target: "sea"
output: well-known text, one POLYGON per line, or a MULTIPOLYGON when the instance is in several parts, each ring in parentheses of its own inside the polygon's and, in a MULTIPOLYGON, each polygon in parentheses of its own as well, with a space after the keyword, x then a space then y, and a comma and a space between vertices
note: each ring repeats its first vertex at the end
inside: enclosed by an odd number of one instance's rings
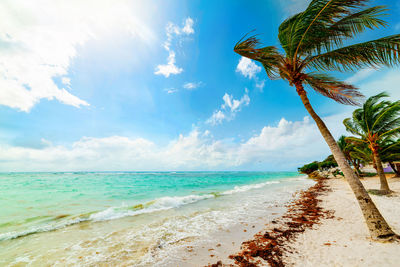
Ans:
POLYGON ((295 172, 58 172, 56 173, 0 173, 0 266, 164 266, 165 260, 174 256, 180 245, 198 241, 212 239, 216 232, 226 230, 243 221, 249 222, 263 217, 267 223, 278 208, 283 214, 286 204, 292 199, 295 192, 309 187, 315 182, 295 172))

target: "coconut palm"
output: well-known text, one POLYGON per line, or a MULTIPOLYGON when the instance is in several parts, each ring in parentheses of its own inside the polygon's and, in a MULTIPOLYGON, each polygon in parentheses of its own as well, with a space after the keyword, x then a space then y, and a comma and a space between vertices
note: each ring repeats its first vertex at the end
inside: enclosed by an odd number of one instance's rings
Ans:
POLYGON ((392 239, 395 235, 378 210, 363 186, 349 165, 328 128, 312 107, 307 96, 305 85, 323 95, 343 104, 358 104, 358 98, 363 95, 354 86, 339 80, 330 75, 317 71, 338 71, 357 70, 362 67, 392 66, 399 63, 399 57, 400 35, 394 35, 370 41, 347 46, 343 46, 345 40, 350 39, 367 29, 373 29, 387 25, 380 17, 387 11, 384 6, 366 7, 367 0, 312 0, 306 10, 287 19, 280 25, 278 36, 283 51, 274 46, 261 47, 259 41, 256 36, 244 37, 235 45, 234 51, 242 56, 258 61, 262 64, 268 76, 272 79, 282 78, 295 88, 304 106, 314 120, 351 187, 361 208, 372 238, 377 240, 392 239))
POLYGON ((353 158, 351 155, 351 154, 354 150, 354 145, 350 142, 348 141, 344 135, 340 136, 337 142, 344 155, 348 162, 348 163, 353 165, 358 176, 361 174, 359 167, 359 163, 357 158, 353 158))
POLYGON ((346 130, 359 137, 349 137, 346 139, 361 143, 366 143, 371 151, 377 172, 380 178, 381 188, 381 193, 386 194, 390 192, 390 189, 385 174, 383 170, 382 161, 380 153, 382 146, 389 142, 393 136, 400 134, 400 101, 393 102, 381 100, 384 97, 388 97, 388 95, 383 92, 367 99, 361 108, 354 110, 352 118, 344 119, 344 123, 346 130))
MULTIPOLYGON (((382 162, 388 162, 396 174, 396 178, 400 174, 398 169, 394 165, 393 161, 400 161, 400 140, 395 141, 390 139, 380 143, 379 157, 380 156, 382 162)), ((353 159, 357 160, 361 163, 368 164, 372 163, 375 170, 377 170, 377 168, 373 154, 369 147, 367 143, 363 143, 355 142, 351 140, 346 140, 346 142, 354 142, 350 155, 353 159)))

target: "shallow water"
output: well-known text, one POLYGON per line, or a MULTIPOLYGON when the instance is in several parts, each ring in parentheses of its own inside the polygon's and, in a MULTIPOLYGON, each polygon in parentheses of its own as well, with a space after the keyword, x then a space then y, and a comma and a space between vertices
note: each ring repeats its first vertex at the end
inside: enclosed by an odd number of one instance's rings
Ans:
POLYGON ((295 191, 309 186, 313 183, 295 173, 285 172, 181 172, 175 173, 158 172, 154 173, 26 173, 0 174, 0 265, 62 266, 67 265, 153 265, 160 262, 165 255, 172 257, 174 246, 195 240, 210 238, 213 232, 223 229, 227 229, 240 221, 254 219, 261 216, 268 216, 273 207, 283 207, 295 191))

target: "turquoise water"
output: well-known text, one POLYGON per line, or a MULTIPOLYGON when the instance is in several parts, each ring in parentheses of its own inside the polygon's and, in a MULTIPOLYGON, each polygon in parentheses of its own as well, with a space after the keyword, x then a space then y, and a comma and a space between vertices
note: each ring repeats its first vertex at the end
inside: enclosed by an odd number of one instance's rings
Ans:
MULTIPOLYGON (((25 248, 29 242, 43 243, 45 239, 54 238, 53 248, 57 246, 60 238, 65 238, 64 250, 68 239, 65 232, 74 237, 75 233, 85 234, 90 241, 98 235, 107 235, 111 228, 120 239, 123 231, 133 231, 137 239, 137 233, 141 232, 144 238, 156 239, 156 231, 151 232, 158 227, 171 232, 168 236, 175 240, 177 234, 171 230, 178 224, 183 224, 180 236, 187 228, 187 236, 194 235, 190 227, 201 224, 210 229, 219 223, 213 216, 218 212, 218 216, 233 222, 237 216, 245 214, 241 209, 247 205, 256 209, 260 203, 283 203, 288 200, 293 192, 306 184, 297 173, 291 172, 159 172, 85 173, 20 173, 0 174, 0 247, 7 247, 8 262, 12 262, 13 252, 23 250, 27 257, 37 257, 40 252, 25 248), (82 231, 83 224, 89 225, 91 230, 82 231), (157 226, 151 226, 155 221, 157 226), (19 242, 25 238, 24 242, 19 242)), ((75 244, 83 239, 77 235, 71 243, 75 244)), ((124 246, 133 240, 125 240, 124 246)), ((131 245, 137 249, 139 244, 131 245)), ((266 209, 260 207, 260 212, 266 209)), ((220 221, 221 225, 227 223, 220 221)))

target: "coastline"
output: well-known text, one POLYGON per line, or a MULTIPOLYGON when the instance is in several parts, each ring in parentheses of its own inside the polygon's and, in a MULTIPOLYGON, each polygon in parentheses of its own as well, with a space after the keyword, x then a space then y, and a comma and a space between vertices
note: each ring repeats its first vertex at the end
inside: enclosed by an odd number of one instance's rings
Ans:
MULTIPOLYGON (((30 262, 34 265, 41 262, 87 266, 96 264, 148 266, 325 266, 396 266, 400 258, 398 254, 399 244, 385 244, 371 242, 358 205, 347 183, 343 178, 321 179, 314 180, 301 177, 294 177, 276 182, 272 182, 235 187, 231 193, 207 199, 164 211, 97 222, 85 222, 58 230, 41 233, 7 241, 3 241, 4 255, 15 256, 11 266, 30 262), (32 244, 43 244, 36 247, 32 244), (11 247, 20 248, 14 251, 11 247), (33 254, 37 258, 29 258, 33 254)), ((388 178, 389 184, 396 193, 390 196, 372 196, 374 201, 395 232, 400 233, 400 178, 388 178)), ((375 177, 362 179, 366 189, 375 189, 379 187, 379 179, 375 177)))
MULTIPOLYGON (((191 246, 181 252, 183 256, 167 266, 220 266, 355 266, 398 266, 400 244, 394 243, 377 243, 370 240, 368 230, 363 220, 361 212, 348 184, 342 177, 338 179, 322 179, 327 188, 320 187, 316 193, 314 185, 301 193, 295 194, 293 199, 288 206, 288 210, 285 214, 271 218, 264 224, 258 222, 255 227, 249 225, 232 229, 230 233, 226 233, 223 239, 223 243, 207 244, 200 246, 191 246), (296 233, 289 233, 290 237, 276 241, 275 237, 282 233, 282 229, 288 229, 287 222, 293 222, 293 218, 299 218, 300 213, 293 210, 304 210, 299 205, 305 194, 313 193, 313 187, 320 210, 320 214, 316 216, 314 222, 309 225, 303 221, 303 227, 296 233), (268 247, 268 242, 279 248, 278 250, 268 247), (270 251, 266 253, 262 251, 263 247, 270 251), (240 246, 236 243, 241 239, 240 246), (274 240, 271 243, 271 233, 274 240), (277 258, 274 254, 280 254, 277 258), (242 232, 247 229, 251 231, 242 232)), ((389 184, 392 190, 396 192, 390 196, 378 196, 372 195, 373 200, 395 232, 400 232, 400 179, 396 178, 388 178, 389 184)), ((379 188, 379 177, 371 177, 361 179, 367 190, 379 188)))
MULTIPOLYGON (((0 265, 11 266, 29 264, 34 266, 49 264, 90 266, 97 265, 148 266, 194 266, 205 265, 239 250, 241 243, 266 227, 266 217, 272 220, 285 213, 285 206, 293 197, 294 193, 312 186, 315 182, 297 174, 283 173, 203 173, 205 175, 188 173, 155 175, 148 176, 144 183, 153 192, 159 189, 164 190, 163 182, 170 186, 171 190, 154 197, 155 201, 139 200, 144 206, 138 205, 126 184, 131 186, 141 180, 142 174, 86 174, 41 176, 41 181, 59 181, 57 199, 51 198, 51 201, 42 201, 43 209, 39 204, 36 210, 39 214, 46 212, 52 215, 44 218, 44 226, 41 220, 24 225, 12 224, 3 226, 3 232, 11 236, 15 236, 14 232, 7 231, 26 227, 35 227, 39 230, 27 235, 6 239, 0 242, 0 265), (110 180, 114 181, 113 187, 123 188, 117 194, 120 198, 108 203, 109 197, 102 192, 113 193, 107 188, 98 187, 110 180), (82 222, 63 227, 54 227, 66 221, 82 218, 88 218, 82 222), (76 186, 85 184, 85 190, 76 191, 68 186, 66 194, 64 184, 76 186), (97 211, 89 204, 91 199, 96 199, 97 211), (184 191, 176 192, 175 188, 178 181, 184 191), (71 194, 80 196, 69 202, 71 194), (186 185, 197 185, 187 189, 186 185), (61 204, 64 212, 60 213, 61 204), (95 184, 91 181, 102 181, 95 184), (82 216, 91 211, 90 215, 82 216), (203 184, 198 185, 199 179, 203 184)), ((24 207, 33 201, 17 203, 23 212, 17 214, 23 218, 32 218, 33 211, 24 207)), ((11 180, 18 184, 28 179, 36 181, 30 177, 22 176, 17 179, 10 175, 11 180)), ((12 187, 19 193, 19 187, 12 187)), ((46 197, 51 194, 40 194, 46 197)))

